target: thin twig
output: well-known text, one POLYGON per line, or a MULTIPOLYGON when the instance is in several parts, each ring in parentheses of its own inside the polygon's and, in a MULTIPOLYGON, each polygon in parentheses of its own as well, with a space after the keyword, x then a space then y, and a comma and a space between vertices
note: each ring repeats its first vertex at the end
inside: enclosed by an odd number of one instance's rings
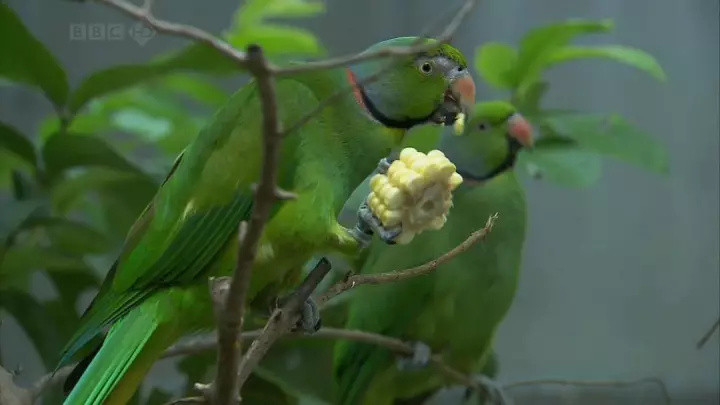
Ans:
POLYGON ((54 372, 46 374, 33 384, 33 386, 30 390, 31 395, 34 400, 38 398, 47 390, 63 382, 67 376, 71 373, 74 368, 74 365, 70 365, 61 368, 54 372))
MULTIPOLYGON (((340 339, 372 344, 386 348, 399 355, 410 356, 414 353, 413 346, 397 338, 363 331, 325 327, 312 334, 308 334, 300 332, 287 333, 287 327, 284 333, 274 333, 282 328, 273 329, 271 340, 257 345, 268 349, 279 338, 340 339)), ((469 376, 444 362, 440 355, 432 355, 429 362, 438 369, 441 373, 463 385, 480 391, 485 392, 484 388, 469 376)), ((197 340, 173 347, 166 351, 163 357, 169 357, 177 355, 192 354, 212 349, 215 343, 211 333, 197 340)), ((243 333, 243 338, 264 338, 271 335, 267 331, 270 324, 279 323, 275 320, 268 323, 264 329, 243 333)), ((294 325, 295 318, 290 325, 294 325)), ((255 346, 254 342, 250 350, 255 346)), ((255 366, 246 368, 249 370, 255 366)), ((185 403, 196 403, 194 402, 181 402, 185 403)))
POLYGON ((498 216, 497 212, 489 217, 484 227, 474 232, 463 242, 451 250, 439 257, 429 262, 422 265, 400 271, 396 271, 370 275, 366 274, 361 274, 353 275, 344 280, 333 285, 325 292, 316 297, 317 304, 321 307, 334 297, 344 292, 360 285, 371 284, 381 284, 400 281, 419 276, 428 274, 434 271, 441 265, 451 260, 471 247, 476 243, 484 239, 491 231, 498 216))
POLYGON ((236 49, 228 43, 203 30, 193 26, 168 22, 154 17, 150 11, 143 6, 137 6, 122 0, 95 0, 117 9, 135 19, 141 21, 158 32, 190 39, 203 43, 215 49, 228 57, 237 63, 242 67, 246 66, 248 59, 246 54, 236 49))
POLYGON ((436 38, 437 42, 431 43, 421 43, 408 46, 387 48, 372 52, 366 52, 316 61, 311 61, 292 66, 273 69, 273 73, 279 76, 284 75, 288 75, 317 70, 323 70, 347 66, 371 60, 393 57, 406 56, 423 53, 436 48, 441 44, 448 43, 462 22, 476 4, 477 0, 466 0, 460 8, 457 13, 440 35, 436 38))
MULTIPOLYGON (((353 330, 333 328, 322 328, 315 334, 306 336, 314 338, 321 338, 342 339, 372 344, 386 348, 400 355, 409 356, 413 355, 414 351, 413 346, 399 339, 383 335, 357 330, 353 330)), ((435 354, 430 357, 430 363, 439 371, 446 376, 469 388, 476 390, 484 394, 488 394, 485 388, 470 376, 454 368, 443 361, 442 356, 435 354)))
POLYGON ((672 400, 668 390, 665 384, 661 379, 654 377, 650 377, 629 381, 587 381, 579 380, 557 379, 543 379, 520 381, 503 385, 503 389, 508 390, 523 387, 539 385, 560 385, 571 386, 594 387, 625 387, 643 384, 656 384, 660 389, 664 400, 666 404, 671 404, 672 400))
POLYGON ((274 78, 268 69, 267 62, 260 47, 252 45, 247 48, 247 67, 256 80, 259 93, 263 117, 263 164, 258 185, 255 191, 252 214, 246 233, 239 248, 236 266, 231 282, 218 330, 218 362, 216 378, 213 391, 213 400, 215 405, 233 404, 237 402, 237 394, 244 380, 235 378, 239 371, 240 345, 238 340, 242 325, 243 306, 246 297, 252 268, 261 236, 273 205, 276 200, 276 186, 281 146, 274 78))
POLYGON ((720 328, 720 316, 718 319, 702 337, 698 342, 697 341, 696 347, 698 350, 702 348, 712 336, 714 332, 720 328))

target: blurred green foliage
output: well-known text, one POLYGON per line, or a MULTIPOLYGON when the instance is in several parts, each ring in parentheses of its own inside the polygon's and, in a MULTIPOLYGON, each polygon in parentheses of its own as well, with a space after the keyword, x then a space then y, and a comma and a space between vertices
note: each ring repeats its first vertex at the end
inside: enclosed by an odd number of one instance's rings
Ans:
MULTIPOLYGON (((76 89, 69 89, 65 72, 56 59, 26 28, 7 4, 0 4, 0 79, 42 90, 57 111, 39 124, 35 134, 23 134, 10 124, 0 122, 0 309, 13 316, 26 332, 48 371, 53 369, 62 346, 77 325, 81 295, 96 289, 118 250, 129 227, 151 197, 178 153, 193 139, 208 118, 230 95, 214 80, 220 76, 243 74, 224 56, 203 44, 192 44, 143 64, 116 66, 89 74, 76 89), (30 293, 30 278, 36 273, 44 274, 57 293, 44 300, 30 293)), ((665 74, 652 57, 641 50, 616 45, 589 47, 570 44, 579 35, 608 32, 613 26, 609 21, 566 21, 530 31, 516 48, 503 43, 488 42, 476 50, 475 67, 486 82, 509 92, 509 97, 539 130, 541 135, 534 150, 520 156, 519 167, 528 173, 567 186, 589 186, 601 176, 601 157, 608 156, 660 173, 667 172, 667 156, 663 147, 620 116, 545 109, 541 102, 549 87, 542 74, 553 66, 578 59, 592 58, 609 59, 641 70, 662 81, 665 74)), ((331 342, 319 340, 285 341, 274 348, 243 392, 246 403, 314 403, 332 401, 331 342)), ((324 50, 312 32, 267 21, 274 18, 312 17, 323 11, 322 2, 297 0, 248 0, 237 11, 223 37, 239 49, 256 42, 276 61, 321 54, 324 50)), ((178 363, 178 370, 186 376, 188 393, 194 381, 208 379, 214 353, 187 357, 178 363)), ((170 395, 155 387, 142 403, 164 403, 170 395)), ((326 325, 343 325, 343 312, 325 314, 326 325)), ((57 403, 57 391, 48 396, 48 403, 57 403)))
POLYGON ((652 56, 642 50, 619 45, 585 46, 572 45, 572 40, 584 35, 610 32, 614 26, 611 21, 570 20, 531 30, 522 38, 518 47, 498 42, 487 42, 476 50, 475 63, 478 72, 486 82, 495 87, 508 91, 510 99, 533 124, 540 134, 533 151, 521 151, 517 167, 534 177, 541 177, 558 184, 571 187, 585 187, 593 184, 601 175, 601 157, 608 156, 662 174, 668 173, 668 158, 664 147, 619 115, 600 115, 566 109, 561 111, 545 108, 542 104, 543 98, 551 86, 543 80, 543 73, 556 65, 581 59, 593 58, 614 61, 636 68, 663 82, 666 78, 664 72, 652 56))

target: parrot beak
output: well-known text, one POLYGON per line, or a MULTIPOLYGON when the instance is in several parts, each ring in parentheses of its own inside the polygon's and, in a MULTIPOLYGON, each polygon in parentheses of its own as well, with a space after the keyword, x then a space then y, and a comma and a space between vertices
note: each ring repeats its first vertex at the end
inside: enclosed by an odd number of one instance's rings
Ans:
POLYGON ((441 123, 449 126, 454 124, 459 114, 463 113, 467 116, 474 106, 475 98, 475 85, 473 80, 469 73, 465 70, 459 71, 461 72, 456 74, 450 79, 448 87, 444 94, 444 98, 433 119, 434 122, 441 123))
POLYGON ((532 148, 534 143, 533 136, 533 131, 529 122, 519 113, 515 113, 508 118, 508 133, 513 139, 517 140, 520 145, 527 148, 532 148))
MULTIPOLYGON (((475 84, 471 76, 466 71, 465 73, 455 78, 451 82, 449 92, 449 96, 456 101, 462 110, 466 115, 470 112, 475 103, 475 93, 476 91, 475 84)), ((446 93, 446 99, 448 96, 446 93)))

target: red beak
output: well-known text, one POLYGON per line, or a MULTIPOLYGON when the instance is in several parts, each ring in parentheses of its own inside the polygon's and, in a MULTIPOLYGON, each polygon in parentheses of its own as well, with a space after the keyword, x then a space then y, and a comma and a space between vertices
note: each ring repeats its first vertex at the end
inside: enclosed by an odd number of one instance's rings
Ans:
POLYGON ((509 135, 518 141, 523 147, 532 148, 534 143, 533 136, 533 131, 529 122, 519 113, 516 113, 508 118, 508 129, 509 135))
POLYGON ((475 103, 475 92, 476 90, 474 82, 472 78, 469 74, 464 74, 454 79, 451 84, 451 89, 453 96, 457 98, 464 112, 467 113, 471 110, 475 103))

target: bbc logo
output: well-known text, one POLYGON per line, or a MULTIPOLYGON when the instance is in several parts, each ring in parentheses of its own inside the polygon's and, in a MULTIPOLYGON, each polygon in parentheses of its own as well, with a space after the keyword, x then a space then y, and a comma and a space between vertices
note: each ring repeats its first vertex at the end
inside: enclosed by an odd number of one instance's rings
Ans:
POLYGON ((120 23, 87 23, 71 24, 70 27, 69 37, 71 41, 121 41, 125 39, 126 35, 142 46, 155 36, 156 31, 139 22, 129 27, 120 23))

